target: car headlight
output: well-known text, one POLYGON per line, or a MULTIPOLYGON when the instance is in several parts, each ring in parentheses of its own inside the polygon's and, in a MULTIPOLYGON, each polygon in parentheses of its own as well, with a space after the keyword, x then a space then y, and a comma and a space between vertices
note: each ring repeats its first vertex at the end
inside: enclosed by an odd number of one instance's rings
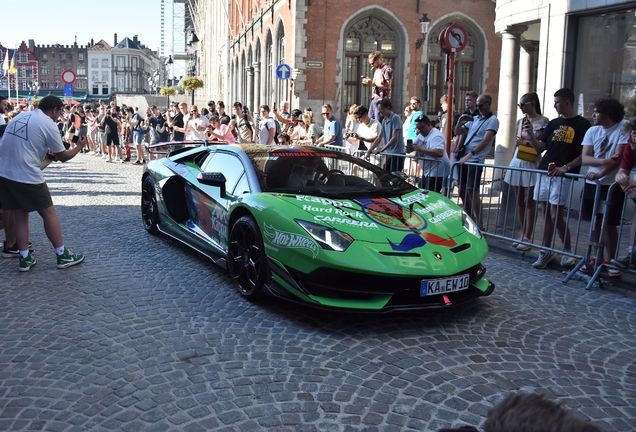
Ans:
POLYGON ((354 239, 348 234, 335 229, 311 222, 296 219, 295 221, 309 234, 311 235, 313 239, 317 241, 323 249, 337 251, 341 252, 346 250, 350 246, 354 239))
POLYGON ((466 212, 462 212, 462 218, 463 226, 467 231, 475 236, 480 239, 482 238, 482 234, 476 223, 468 216, 466 212))

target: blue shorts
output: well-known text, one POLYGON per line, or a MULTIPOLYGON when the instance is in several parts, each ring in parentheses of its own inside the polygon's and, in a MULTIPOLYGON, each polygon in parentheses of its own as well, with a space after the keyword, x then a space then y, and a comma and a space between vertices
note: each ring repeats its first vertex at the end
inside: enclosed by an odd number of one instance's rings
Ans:
POLYGON ((145 134, 146 133, 142 132, 133 131, 133 143, 136 144, 140 145, 143 144, 145 134))

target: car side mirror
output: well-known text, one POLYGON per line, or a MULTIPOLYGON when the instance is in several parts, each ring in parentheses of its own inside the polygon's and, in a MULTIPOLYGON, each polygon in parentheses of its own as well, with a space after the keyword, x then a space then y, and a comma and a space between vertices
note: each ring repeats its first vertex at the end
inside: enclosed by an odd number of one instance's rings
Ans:
POLYGON ((220 197, 225 199, 226 193, 226 179, 223 173, 217 172, 207 173, 209 172, 200 172, 197 177, 198 181, 203 184, 220 188, 220 197))

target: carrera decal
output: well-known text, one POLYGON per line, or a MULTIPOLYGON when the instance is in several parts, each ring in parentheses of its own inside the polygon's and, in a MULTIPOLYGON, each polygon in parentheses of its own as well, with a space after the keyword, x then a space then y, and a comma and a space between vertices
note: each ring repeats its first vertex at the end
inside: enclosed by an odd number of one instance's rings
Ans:
POLYGON ((407 234, 399 244, 394 244, 391 240, 387 239, 392 249, 396 251, 407 252, 417 248, 425 245, 426 241, 418 234, 407 234))
POLYGON ((319 250, 319 246, 313 239, 294 233, 279 230, 264 222, 264 237, 273 245, 286 248, 301 249, 305 249, 311 252, 314 259, 318 254, 319 250))
POLYGON ((318 222, 322 222, 340 224, 348 225, 367 228, 379 229, 378 225, 373 222, 361 221, 353 219, 344 218, 338 217, 334 217, 323 215, 314 215, 314 221, 318 222))
POLYGON ((428 219, 430 223, 438 223, 443 221, 460 213, 459 211, 453 209, 449 209, 436 216, 434 216, 428 219))
POLYGON ((425 229, 428 224, 425 219, 413 211, 410 210, 386 199, 362 199, 356 201, 362 206, 362 210, 365 215, 374 221, 385 227, 397 230, 408 231, 416 231, 425 229))

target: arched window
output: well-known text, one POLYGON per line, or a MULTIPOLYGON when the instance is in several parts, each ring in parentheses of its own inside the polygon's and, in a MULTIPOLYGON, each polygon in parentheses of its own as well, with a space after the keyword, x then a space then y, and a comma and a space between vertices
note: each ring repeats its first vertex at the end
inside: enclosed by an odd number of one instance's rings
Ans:
MULTIPOLYGON (((371 87, 363 86, 361 81, 364 76, 373 77, 373 71, 368 61, 368 54, 377 50, 382 51, 384 62, 394 68, 398 52, 397 36, 394 30, 380 19, 372 15, 358 20, 347 29, 345 39, 344 91, 343 100, 343 106, 345 110, 354 103, 368 106, 371 99, 371 87)), ((396 84, 394 79, 393 90, 393 95, 395 95, 396 84)))
MULTIPOLYGON (((271 33, 268 33, 265 44, 264 48, 265 54, 265 67, 264 76, 262 79, 265 88, 264 97, 265 95, 265 100, 260 101, 261 104, 265 104, 269 105, 274 101, 274 94, 273 81, 275 78, 274 71, 275 73, 274 59, 271 33)), ((258 110, 254 110, 253 112, 258 112, 258 110)), ((272 108, 270 105, 270 110, 272 108)))
MULTIPOLYGON (((279 65, 285 63, 285 37, 284 30, 281 26, 277 40, 277 61, 274 69, 279 65)), ((289 80, 280 80, 276 77, 277 87, 277 100, 279 103, 279 107, 283 100, 287 100, 288 90, 287 92, 289 80)))
MULTIPOLYGON (((484 43, 480 35, 471 24, 463 20, 459 20, 455 17, 452 21, 460 23, 468 33, 468 45, 456 55, 455 84, 455 110, 462 113, 465 109, 464 94, 468 91, 473 90, 481 93, 482 74, 479 65, 483 64, 483 58, 477 59, 474 53, 478 52, 485 53, 484 43), (482 48, 477 50, 476 46, 482 48)), ((429 66, 429 95, 425 110, 427 115, 437 115, 441 108, 439 101, 442 95, 447 93, 448 86, 445 80, 446 56, 440 49, 438 42, 440 32, 451 24, 450 20, 442 24, 437 25, 429 34, 428 56, 429 66)))

